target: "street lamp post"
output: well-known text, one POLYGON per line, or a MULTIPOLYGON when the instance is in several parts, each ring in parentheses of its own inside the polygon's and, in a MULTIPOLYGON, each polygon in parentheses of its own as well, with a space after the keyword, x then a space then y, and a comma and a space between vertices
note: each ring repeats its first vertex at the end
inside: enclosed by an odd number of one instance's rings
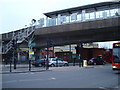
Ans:
MULTIPOLYGON (((32 54, 29 52, 32 52, 32 47, 31 46, 33 39, 33 35, 31 39, 29 36, 28 42, 28 46, 29 50, 28 49, 29 55, 29 71, 31 71, 31 64, 32 54)), ((32 24, 30 24, 32 28, 33 26, 34 28, 34 24, 37 22, 35 21, 37 20, 33 19, 31 20, 32 24)))
POLYGON ((31 50, 30 43, 31 45, 31 40, 29 40, 28 44, 29 48, 28 53, 29 51, 29 71, 31 71, 31 53, 30 55, 31 50))
POLYGON ((53 41, 49 39, 47 39, 47 53, 46 66, 46 70, 50 69, 49 68, 49 59, 48 61, 49 57, 49 47, 52 47, 53 45, 53 41))
POLYGON ((49 55, 49 51, 48 40, 47 43, 47 54, 46 65, 46 70, 50 69, 49 68, 49 63, 48 65, 49 60, 48 59, 49 55))

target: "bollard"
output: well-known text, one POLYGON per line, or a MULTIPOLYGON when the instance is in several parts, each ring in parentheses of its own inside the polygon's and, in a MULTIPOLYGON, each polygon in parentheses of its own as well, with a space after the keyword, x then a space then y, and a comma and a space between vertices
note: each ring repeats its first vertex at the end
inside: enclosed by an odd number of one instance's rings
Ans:
POLYGON ((86 67, 87 65, 87 60, 83 60, 83 66, 86 67))

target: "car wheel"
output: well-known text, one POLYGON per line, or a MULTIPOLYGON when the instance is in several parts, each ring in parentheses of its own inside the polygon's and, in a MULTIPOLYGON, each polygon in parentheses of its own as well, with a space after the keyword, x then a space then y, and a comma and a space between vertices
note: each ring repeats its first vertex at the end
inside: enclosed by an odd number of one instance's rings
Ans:
POLYGON ((55 67, 55 64, 51 64, 51 67, 55 67))
POLYGON ((69 66, 66 62, 64 65, 65 66, 69 66))
POLYGON ((39 64, 36 64, 33 66, 38 67, 39 67, 39 64))

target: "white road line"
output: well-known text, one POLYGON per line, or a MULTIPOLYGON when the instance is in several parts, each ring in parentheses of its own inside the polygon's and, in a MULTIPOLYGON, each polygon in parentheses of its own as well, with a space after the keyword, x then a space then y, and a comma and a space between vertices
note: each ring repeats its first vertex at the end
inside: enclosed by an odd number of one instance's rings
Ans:
POLYGON ((4 83, 13 83, 18 82, 16 80, 12 80, 12 81, 1 82, 4 83))
POLYGON ((24 82, 31 81, 35 81, 48 80, 56 80, 56 78, 52 77, 45 79, 30 79, 24 80, 20 80, 18 81, 23 82, 26 81, 24 82))
POLYGON ((25 80, 20 80, 18 81, 23 82, 28 81, 26 82, 31 81, 36 81, 45 80, 43 79, 29 79, 25 80))
POLYGON ((56 80, 56 78, 52 77, 48 78, 42 79, 28 79, 24 80, 26 79, 22 80, 14 80, 2 82, 5 83, 10 83, 23 82, 27 82, 32 81, 36 81, 49 80, 56 80))
POLYGON ((52 77, 47 80, 56 80, 56 78, 52 77))
POLYGON ((101 89, 106 89, 103 87, 98 87, 101 89))

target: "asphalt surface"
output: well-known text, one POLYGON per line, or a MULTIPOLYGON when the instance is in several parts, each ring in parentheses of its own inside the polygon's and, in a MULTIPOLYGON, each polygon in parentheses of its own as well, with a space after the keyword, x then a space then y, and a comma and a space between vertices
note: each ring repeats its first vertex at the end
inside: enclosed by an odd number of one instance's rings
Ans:
POLYGON ((85 67, 80 68, 79 66, 60 67, 51 67, 48 71, 38 72, 34 72, 18 73, 2 74, 2 88, 99 88, 103 89, 108 88, 119 88, 119 83, 120 85, 119 79, 120 81, 120 73, 117 72, 112 70, 112 68, 110 64, 106 64, 108 65, 100 65, 85 67))

